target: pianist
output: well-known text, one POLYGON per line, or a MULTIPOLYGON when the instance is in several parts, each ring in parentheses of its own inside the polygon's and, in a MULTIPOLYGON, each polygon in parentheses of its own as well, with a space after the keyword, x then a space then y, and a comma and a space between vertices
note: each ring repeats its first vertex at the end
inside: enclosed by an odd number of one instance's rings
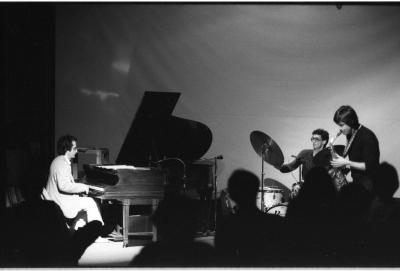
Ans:
POLYGON ((69 134, 64 136, 60 137, 57 143, 57 149, 58 155, 51 164, 47 184, 43 192, 45 199, 54 201, 61 209, 65 217, 69 220, 75 222, 71 225, 75 230, 89 222, 97 220, 104 224, 100 211, 95 201, 89 197, 81 197, 82 194, 88 194, 90 188, 85 184, 75 182, 71 170, 71 161, 75 156, 77 152, 77 139, 69 134))

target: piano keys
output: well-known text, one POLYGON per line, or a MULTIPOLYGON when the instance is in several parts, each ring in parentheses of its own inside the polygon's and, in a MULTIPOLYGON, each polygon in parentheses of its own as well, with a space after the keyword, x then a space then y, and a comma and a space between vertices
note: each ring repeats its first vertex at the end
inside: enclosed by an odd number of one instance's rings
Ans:
POLYGON ((91 197, 97 197, 103 195, 105 190, 104 189, 104 188, 91 185, 88 185, 89 187, 88 195, 91 197))

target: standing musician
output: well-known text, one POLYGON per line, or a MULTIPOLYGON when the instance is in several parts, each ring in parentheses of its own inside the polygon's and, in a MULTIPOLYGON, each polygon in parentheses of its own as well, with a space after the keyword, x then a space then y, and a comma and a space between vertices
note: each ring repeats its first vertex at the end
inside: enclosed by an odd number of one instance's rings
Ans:
POLYGON ((335 123, 339 126, 340 130, 347 138, 347 143, 342 157, 338 155, 332 158, 331 165, 335 168, 350 168, 352 178, 354 183, 362 185, 367 191, 372 192, 372 183, 371 174, 376 170, 379 165, 379 158, 380 154, 379 147, 379 143, 377 138, 371 130, 364 126, 359 124, 358 117, 355 111, 351 106, 343 105, 335 112, 333 119, 335 123))
MULTIPOLYGON (((312 142, 313 149, 307 149, 303 150, 297 155, 293 161, 287 164, 282 165, 280 169, 281 173, 287 173, 292 171, 296 169, 301 165, 303 166, 302 171, 302 178, 303 180, 311 168, 318 166, 328 168, 331 157, 330 151, 326 147, 329 140, 329 133, 322 129, 317 129, 312 132, 311 142, 312 142)), ((295 183, 293 189, 299 189, 299 187, 296 188, 296 184, 295 183)), ((296 191, 291 192, 296 194, 296 191)), ((301 183, 301 180, 298 181, 301 183)))

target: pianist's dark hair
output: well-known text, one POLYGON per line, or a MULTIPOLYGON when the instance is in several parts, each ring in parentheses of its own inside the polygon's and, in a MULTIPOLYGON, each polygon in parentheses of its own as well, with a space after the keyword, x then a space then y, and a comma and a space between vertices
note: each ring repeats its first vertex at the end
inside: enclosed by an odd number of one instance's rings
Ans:
POLYGON ((77 138, 71 135, 64 135, 60 137, 57 142, 57 151, 58 155, 64 155, 66 152, 71 150, 73 141, 77 141, 77 138))
POLYGON ((335 112, 334 117, 333 119, 336 124, 338 124, 342 122, 354 129, 358 129, 359 125, 358 117, 355 111, 351 106, 347 105, 343 105, 335 112))

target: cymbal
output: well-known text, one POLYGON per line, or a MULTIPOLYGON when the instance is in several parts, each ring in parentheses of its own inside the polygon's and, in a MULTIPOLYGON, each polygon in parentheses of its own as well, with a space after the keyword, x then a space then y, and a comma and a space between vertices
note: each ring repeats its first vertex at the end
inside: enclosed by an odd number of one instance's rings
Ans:
POLYGON ((264 161, 272 165, 276 168, 280 168, 284 161, 284 157, 282 152, 280 148, 276 142, 270 137, 264 133, 260 131, 253 131, 250 135, 250 140, 253 147, 257 154, 262 157, 264 161))

